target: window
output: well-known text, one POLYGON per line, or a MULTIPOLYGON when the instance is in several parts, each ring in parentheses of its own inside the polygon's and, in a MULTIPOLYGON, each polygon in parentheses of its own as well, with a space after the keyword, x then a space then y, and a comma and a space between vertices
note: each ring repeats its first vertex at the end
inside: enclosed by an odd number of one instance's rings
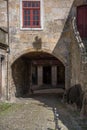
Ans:
POLYGON ((24 29, 42 29, 43 28, 42 24, 43 25, 42 21, 43 22, 42 18, 43 20, 42 15, 42 6, 41 8, 42 4, 42 0, 21 0, 21 16, 22 14, 21 21, 22 19, 21 24, 21 28, 24 29))
POLYGON ((85 6, 79 6, 77 9, 77 27, 80 34, 81 38, 85 40, 86 38, 87 40, 87 5, 83 5, 85 6))

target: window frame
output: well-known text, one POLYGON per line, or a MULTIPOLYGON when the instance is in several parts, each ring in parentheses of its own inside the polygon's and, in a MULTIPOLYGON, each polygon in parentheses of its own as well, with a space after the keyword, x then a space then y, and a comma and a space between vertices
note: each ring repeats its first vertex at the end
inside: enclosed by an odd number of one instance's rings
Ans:
POLYGON ((20 29, 23 30, 43 30, 43 0, 20 0, 20 29), (24 23, 23 25, 23 6, 22 5, 23 1, 40 1, 40 26, 36 27, 23 27, 24 23))

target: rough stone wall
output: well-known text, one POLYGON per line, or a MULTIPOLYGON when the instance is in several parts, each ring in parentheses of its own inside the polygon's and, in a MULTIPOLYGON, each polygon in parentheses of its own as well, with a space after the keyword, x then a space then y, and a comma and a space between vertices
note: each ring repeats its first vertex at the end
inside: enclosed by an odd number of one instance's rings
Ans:
POLYGON ((86 90, 87 93, 87 64, 86 62, 86 66, 85 71, 86 69, 85 74, 85 84, 86 88, 85 86, 86 90))
MULTIPOLYGON (((47 1, 49 0, 44 0, 43 8, 44 12, 44 18, 43 16, 44 22, 44 26, 43 30, 39 31, 25 31, 20 29, 20 4, 19 0, 13 1, 14 0, 9 0, 9 21, 10 29, 9 27, 10 35, 9 33, 10 47, 10 65, 19 57, 24 54, 33 51, 42 51, 47 52, 55 56, 60 60, 62 61, 65 66, 66 72, 65 76, 66 84, 67 87, 70 87, 70 48, 71 39, 70 38, 70 34, 69 32, 70 30, 67 23, 66 24, 74 0, 67 1, 69 0, 62 1, 60 0, 54 0, 47 1), (35 46, 36 43, 37 45, 39 40, 41 42, 41 46, 35 46), (37 40, 36 42, 36 38, 37 36, 37 40)), ((14 85, 12 79, 11 81, 12 75, 10 75, 10 90, 9 88, 10 94, 12 90, 14 85)))
POLYGON ((7 28, 7 2, 4 0, 0 0, 0 27, 5 28, 7 28))
POLYGON ((41 50, 50 50, 51 53, 55 53, 55 49, 57 48, 57 45, 59 48, 60 49, 56 52, 60 54, 61 60, 62 58, 65 63, 66 61, 65 52, 66 54, 67 50, 66 43, 65 43, 68 39, 65 38, 61 40, 62 34, 63 28, 64 30, 65 23, 72 5, 73 1, 74 0, 69 1, 67 0, 63 1, 59 0, 49 0, 51 1, 44 0, 43 11, 44 9, 44 29, 41 31, 26 31, 20 30, 20 4, 19 0, 13 1, 14 0, 9 0, 9 9, 10 15, 9 13, 10 35, 10 39, 11 57, 10 57, 12 61, 13 57, 15 59, 17 59, 17 57, 24 53, 29 52, 29 49, 34 50, 36 50, 32 43, 35 42, 35 38, 37 35, 38 39, 41 39, 42 46, 38 49, 41 50), (20 53, 19 51, 20 49, 20 53), (64 41, 65 39, 65 42, 64 41), (59 46, 58 45, 59 44, 59 46))
POLYGON ((27 92, 28 94, 28 86, 29 88, 28 81, 29 76, 28 73, 28 66, 26 65, 28 65, 24 59, 20 58, 20 59, 16 61, 12 67, 12 74, 14 82, 14 84, 16 88, 15 96, 19 97, 25 95, 27 92))
MULTIPOLYGON (((69 33, 68 26, 66 26, 66 22, 68 18, 69 14, 70 11, 74 0, 67 0, 63 1, 59 0, 53 0, 47 1, 49 0, 43 0, 44 4, 43 5, 44 18, 43 16, 44 23, 44 27, 43 30, 39 31, 25 31, 20 29, 20 2, 19 0, 13 1, 14 0, 9 0, 9 26, 10 24, 9 28, 10 34, 9 33, 10 49, 10 65, 19 57, 24 54, 33 51, 42 51, 47 52, 55 56, 60 60, 61 60, 64 65, 67 66, 65 72, 66 70, 66 75, 65 79, 67 80, 66 86, 70 86, 69 83, 70 77, 69 79, 70 74, 69 70, 69 49, 70 43, 71 41, 69 36, 67 37, 65 36, 69 35, 69 33), (40 40, 41 44, 39 47, 34 45, 39 43, 40 40), (67 31, 68 29, 68 33, 67 35, 67 31), (36 42, 36 38, 37 36, 37 40, 36 42)), ((10 85, 12 89, 13 83, 10 84, 10 85)))
POLYGON ((6 91, 7 85, 7 53, 6 49, 7 51, 6 45, 7 47, 6 43, 7 45, 7 33, 0 28, 0 72, 1 70, 0 74, 1 80, 0 78, 1 82, 0 80, 1 84, 0 83, 1 92, 1 97, 0 98, 2 99, 6 99, 6 93, 7 89, 6 91))
POLYGON ((3 32, 0 28, 0 43, 4 43, 5 45, 6 41, 6 36, 5 32, 3 32))
POLYGON ((73 33, 74 33, 72 29, 72 33, 70 34, 72 34, 72 38, 71 49, 71 86, 76 85, 74 84, 79 84, 80 83, 81 85, 81 55, 79 46, 77 42, 73 33))
MULTIPOLYGON (((34 51, 42 51, 47 52, 55 56, 60 60, 62 61, 62 62, 65 66, 65 79, 67 88, 75 84, 80 83, 82 79, 81 78, 81 65, 80 52, 79 48, 72 31, 73 31, 71 28, 71 20, 74 15, 76 15, 76 8, 79 4, 80 5, 84 4, 84 0, 81 0, 79 3, 79 0, 53 0, 47 1, 49 0, 43 0, 44 4, 43 5, 43 11, 44 13, 43 18, 44 26, 43 30, 37 31, 28 31, 20 29, 20 6, 20 2, 19 0, 13 1, 14 0, 9 0, 9 32, 10 52, 9 61, 10 67, 12 64, 17 58, 24 54, 34 51), (36 39, 37 37, 37 41, 36 39)), ((13 82, 11 72, 12 70, 9 71, 10 78, 9 82, 10 86, 9 90, 11 94, 14 85, 15 88, 15 86, 13 82)), ((19 84, 20 82, 21 86, 23 84, 22 79, 24 77, 20 77, 21 74, 18 74, 20 78, 19 84)), ((19 62, 18 65, 20 66, 21 62, 19 62)), ((22 72, 23 74, 23 71, 19 72, 21 73, 22 72)), ((18 69, 19 67, 18 68, 15 69, 18 69)))
MULTIPOLYGON (((74 34, 74 30, 73 30, 71 25, 71 40, 72 38, 71 47, 71 75, 72 73, 71 78, 71 85, 77 84, 80 83, 82 87, 82 88, 84 92, 87 88, 86 83, 87 85, 87 83, 86 80, 87 82, 86 76, 87 78, 86 73, 86 69, 87 71, 86 66, 86 64, 83 64, 82 61, 81 50, 79 44, 76 39, 76 34, 74 34)), ((80 0, 75 0, 73 4, 72 10, 71 15, 72 13, 72 18, 75 17, 77 17, 77 11, 76 11, 78 6, 85 5, 87 4, 87 2, 84 0, 78 1, 80 0)), ((72 24, 72 20, 71 23, 72 24)))
POLYGON ((84 68, 85 72, 84 70, 82 77, 83 75, 83 80, 84 88, 84 92, 86 92, 87 94, 87 62, 84 66, 84 68))
MULTIPOLYGON (((27 68, 27 62, 22 59, 18 59, 15 64, 11 67, 12 63, 19 57, 24 54, 27 53, 34 51, 42 51, 47 52, 57 57, 65 66, 65 76, 66 84, 67 88, 71 86, 79 83, 81 84, 84 91, 87 91, 87 64, 83 65, 82 67, 81 59, 80 50, 77 42, 73 34, 72 25, 71 20, 73 16, 76 16, 76 7, 80 5, 86 4, 86 0, 53 0, 47 1, 49 0, 43 0, 43 13, 44 11, 43 20, 44 26, 43 30, 37 31, 31 31, 21 30, 20 27, 20 0, 12 1, 14 0, 9 0, 9 42, 10 46, 9 63, 9 67, 8 72, 9 78, 8 83, 9 81, 9 91, 4 88, 7 88, 6 84, 7 80, 6 76, 7 68, 7 59, 3 62, 3 76, 5 80, 5 82, 3 79, 3 95, 5 95, 6 91, 11 95, 12 92, 16 94, 18 96, 22 96, 20 95, 27 91, 28 83, 28 78, 24 79, 29 76, 28 75, 26 68, 27 68), (86 71, 81 71, 84 66, 85 70, 86 71), (14 85, 16 81, 18 84, 14 85), (14 75, 18 75, 16 76, 14 78, 14 75), (15 89, 16 87, 17 91, 15 89), (37 41, 36 39, 37 36, 37 41)), ((6 1, 2 0, 0 0, 0 27, 7 28, 7 12, 6 1)), ((5 43, 5 36, 1 30, 0 33, 0 42, 5 43)), ((4 50, 0 50, 0 54, 2 54, 6 56, 7 57, 7 54, 5 54, 4 50)))

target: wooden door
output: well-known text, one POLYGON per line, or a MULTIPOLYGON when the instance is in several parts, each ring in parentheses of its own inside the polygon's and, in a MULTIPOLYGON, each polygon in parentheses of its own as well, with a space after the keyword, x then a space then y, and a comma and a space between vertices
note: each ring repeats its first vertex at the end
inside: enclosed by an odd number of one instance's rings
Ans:
POLYGON ((83 6, 81 6, 77 7, 77 27, 79 32, 82 39, 87 39, 87 5, 83 6))

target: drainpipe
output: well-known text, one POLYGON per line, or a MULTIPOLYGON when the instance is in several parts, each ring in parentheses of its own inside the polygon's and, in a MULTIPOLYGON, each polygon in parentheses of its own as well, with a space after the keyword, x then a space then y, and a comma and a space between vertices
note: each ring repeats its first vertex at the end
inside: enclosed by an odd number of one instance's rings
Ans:
POLYGON ((8 80, 9 78, 8 77, 9 73, 8 75, 9 71, 8 72, 9 68, 9 64, 8 66, 9 62, 9 54, 10 50, 9 45, 9 0, 5 0, 7 1, 7 25, 8 37, 8 42, 7 55, 7 82, 6 95, 6 100, 10 99, 9 98, 8 94, 9 90, 8 91, 9 87, 9 83, 8 80))

